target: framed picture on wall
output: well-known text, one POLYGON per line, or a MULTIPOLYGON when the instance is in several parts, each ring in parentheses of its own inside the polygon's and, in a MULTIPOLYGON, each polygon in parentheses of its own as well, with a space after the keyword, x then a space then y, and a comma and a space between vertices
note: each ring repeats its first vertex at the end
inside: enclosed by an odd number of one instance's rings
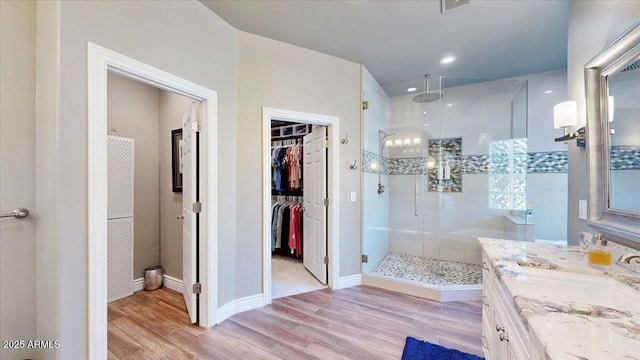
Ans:
POLYGON ((183 138, 182 129, 176 129, 171 131, 172 145, 172 188, 173 192, 182 192, 183 185, 182 184, 182 175, 183 171, 182 156, 183 138))

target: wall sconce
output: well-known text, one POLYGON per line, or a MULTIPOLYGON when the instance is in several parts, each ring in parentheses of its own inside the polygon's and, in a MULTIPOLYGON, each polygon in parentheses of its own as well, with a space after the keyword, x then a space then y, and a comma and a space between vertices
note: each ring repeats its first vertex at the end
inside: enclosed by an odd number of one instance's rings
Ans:
MULTIPOLYGON (((554 106, 554 128, 557 129, 571 127, 577 125, 577 101, 565 101, 554 106)), ((570 140, 576 139, 576 146, 581 147, 585 147, 585 127, 582 127, 575 132, 567 134, 562 137, 555 138, 556 142, 562 141, 566 142, 570 140)))

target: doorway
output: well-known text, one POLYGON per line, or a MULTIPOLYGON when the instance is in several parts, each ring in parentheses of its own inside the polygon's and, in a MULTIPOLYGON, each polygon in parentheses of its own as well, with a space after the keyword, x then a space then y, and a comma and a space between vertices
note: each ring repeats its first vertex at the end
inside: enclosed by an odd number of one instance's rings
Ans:
MULTIPOLYGON (((338 254, 337 234, 338 224, 337 187, 338 163, 338 117, 269 108, 263 108, 263 287, 264 300, 267 305, 276 297, 292 295, 296 293, 295 284, 296 280, 290 279, 295 288, 274 289, 273 285, 279 285, 277 271, 296 271, 301 275, 314 275, 305 285, 321 287, 325 284, 332 288, 337 282, 338 254), (294 145, 299 141, 305 145, 303 160, 303 184, 310 189, 299 194, 304 206, 302 226, 303 239, 308 238, 307 245, 302 244, 302 250, 294 249, 293 256, 301 252, 302 264, 292 261, 290 256, 286 258, 271 257, 275 247, 283 243, 274 238, 273 226, 274 214, 272 210, 278 200, 290 203, 296 203, 295 197, 277 199, 278 191, 272 192, 274 188, 272 166, 273 146, 294 145), (272 124, 285 124, 283 129, 272 129, 272 124), (275 142, 271 143, 272 135, 278 132, 283 140, 274 137, 275 142), (298 141, 296 136, 285 136, 299 134, 309 132, 298 141)), ((303 283, 298 292, 310 291, 303 283)), ((287 247, 287 255, 291 255, 291 248, 287 247)), ((285 281, 289 274, 284 274, 285 281)), ((297 279, 304 283, 305 279, 297 279)))
POLYGON ((191 181, 198 170, 198 150, 191 123, 197 119, 197 103, 184 96, 160 89, 113 73, 108 73, 108 137, 107 141, 108 163, 107 175, 108 181, 108 303, 128 297, 142 290, 155 290, 161 286, 168 289, 166 293, 180 294, 192 323, 197 323, 197 307, 194 295, 183 285, 197 282, 198 268, 191 268, 198 240, 196 230, 198 214, 191 211, 192 204, 199 200, 193 196, 198 194, 197 182, 191 181))
POLYGON ((325 288, 327 283, 327 265, 324 261, 327 253, 327 208, 324 204, 327 194, 327 167, 326 126, 290 122, 279 120, 271 120, 271 145, 268 150, 271 154, 271 227, 272 299, 325 288))
MULTIPOLYGON (((196 173, 194 181, 200 182, 200 202, 199 227, 194 235, 202 239, 197 253, 193 259, 200 275, 199 283, 201 291, 198 302, 200 326, 207 327, 213 326, 216 322, 217 296, 217 269, 214 265, 217 255, 217 152, 214 144, 217 137, 217 94, 213 91, 99 46, 88 43, 88 97, 89 111, 88 115, 89 199, 88 210, 89 232, 88 236, 89 258, 88 298, 89 302, 89 359, 107 359, 107 252, 107 179, 105 175, 107 167, 107 73, 114 73, 160 89, 186 96, 197 103, 196 109, 200 117, 199 125, 189 127, 200 130, 199 141, 201 171, 196 173)), ((196 288, 191 284, 183 283, 183 293, 196 288)))

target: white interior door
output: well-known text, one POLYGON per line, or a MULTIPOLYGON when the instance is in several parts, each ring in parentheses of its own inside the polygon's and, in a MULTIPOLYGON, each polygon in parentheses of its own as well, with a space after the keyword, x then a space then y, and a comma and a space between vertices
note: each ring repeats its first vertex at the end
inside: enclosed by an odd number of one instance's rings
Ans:
POLYGON ((182 184, 183 200, 183 294, 188 312, 192 323, 197 323, 197 294, 193 292, 194 285, 197 281, 197 255, 198 215, 199 211, 194 211, 194 204, 198 202, 197 193, 197 136, 195 128, 197 112, 196 103, 193 103, 190 110, 187 111, 183 117, 181 152, 181 161, 178 163, 182 173, 183 180, 182 184))
POLYGON ((327 130, 326 126, 318 126, 313 129, 311 133, 304 137, 303 176, 304 195, 303 238, 303 264, 322 284, 327 284, 327 266, 324 260, 327 255, 327 209, 325 205, 325 200, 327 192, 327 158, 325 145, 327 130))

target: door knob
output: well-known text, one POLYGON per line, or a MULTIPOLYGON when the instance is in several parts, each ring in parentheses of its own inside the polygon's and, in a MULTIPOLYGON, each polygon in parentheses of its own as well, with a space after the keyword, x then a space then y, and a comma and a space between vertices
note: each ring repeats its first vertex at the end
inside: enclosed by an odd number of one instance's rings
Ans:
POLYGON ((29 214, 29 210, 28 210, 24 208, 17 208, 11 211, 11 213, 1 214, 0 213, 0 218, 11 217, 18 218, 18 219, 27 217, 29 214))
POLYGON ((184 219, 184 215, 182 214, 180 215, 178 215, 177 218, 179 220, 183 220, 184 219))

